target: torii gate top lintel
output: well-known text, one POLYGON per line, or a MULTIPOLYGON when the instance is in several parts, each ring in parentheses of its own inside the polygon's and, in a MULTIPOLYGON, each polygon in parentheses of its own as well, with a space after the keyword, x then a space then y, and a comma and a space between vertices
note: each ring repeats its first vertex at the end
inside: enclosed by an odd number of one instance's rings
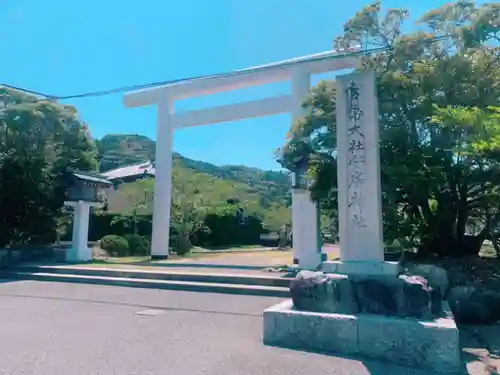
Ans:
MULTIPOLYGON (((156 119, 156 160, 155 191, 162 194, 155 194, 153 215, 152 258, 163 258, 168 256, 170 219, 173 135, 175 129, 183 127, 214 124, 286 113, 290 113, 293 122, 302 117, 305 111, 302 105, 311 87, 311 75, 334 71, 359 68, 361 51, 352 53, 340 53, 336 51, 329 51, 266 65, 245 69, 231 73, 181 81, 175 83, 128 94, 123 99, 126 107, 134 107, 156 105, 157 112, 156 119), (291 82, 291 93, 284 95, 279 95, 267 98, 178 113, 174 111, 174 101, 183 99, 288 80, 291 82)), ((295 241, 294 250, 294 259, 299 259, 299 265, 307 268, 316 267, 321 260, 321 251, 316 251, 319 241, 316 236, 317 218, 317 208, 306 194, 295 194, 292 198, 294 209, 293 217, 295 241)))
POLYGON ((332 50, 273 63, 235 71, 229 74, 217 75, 202 78, 183 81, 167 85, 150 88, 126 94, 123 99, 124 106, 129 108, 152 105, 156 104, 166 89, 171 100, 178 100, 248 87, 289 80, 296 71, 308 74, 320 74, 325 72, 356 68, 360 66, 360 60, 358 54, 361 50, 357 48, 348 54, 332 50))

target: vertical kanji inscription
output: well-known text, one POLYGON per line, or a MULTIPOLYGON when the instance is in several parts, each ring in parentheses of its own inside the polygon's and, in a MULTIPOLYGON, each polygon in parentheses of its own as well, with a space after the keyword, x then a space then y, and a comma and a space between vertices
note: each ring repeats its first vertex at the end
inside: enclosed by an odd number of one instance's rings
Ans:
POLYGON ((348 176, 348 198, 349 220, 358 228, 366 228, 366 221, 363 212, 363 190, 365 179, 365 138, 363 130, 363 121, 364 113, 360 106, 360 88, 354 80, 350 81, 346 91, 348 116, 347 141, 348 146, 347 150, 348 176))

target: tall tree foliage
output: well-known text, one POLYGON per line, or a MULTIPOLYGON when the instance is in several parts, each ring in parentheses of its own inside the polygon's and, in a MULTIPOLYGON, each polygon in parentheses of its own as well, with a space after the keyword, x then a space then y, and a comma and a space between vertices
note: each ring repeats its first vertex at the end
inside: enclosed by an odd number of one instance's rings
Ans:
POLYGON ((65 188, 59 177, 67 167, 87 170, 96 168, 96 150, 85 125, 78 120, 76 110, 72 107, 37 98, 14 90, 0 88, 0 246, 33 242, 44 242, 53 239, 58 218, 63 205, 65 188))
POLYGON ((189 179, 189 171, 185 169, 176 168, 173 175, 171 221, 175 236, 175 249, 178 254, 184 254, 188 252, 200 234, 210 232, 204 221, 208 207, 199 194, 199 187, 195 179, 189 179))
POLYGON ((112 220, 112 225, 120 222, 124 224, 126 228, 131 228, 134 235, 138 235, 138 225, 140 221, 146 220, 144 216, 140 215, 147 212, 148 206, 152 205, 154 194, 154 180, 151 178, 144 178, 139 180, 134 184, 125 185, 122 189, 122 192, 125 198, 131 203, 125 212, 122 212, 112 220))
MULTIPOLYGON (((426 13, 417 23, 417 31, 406 35, 401 28, 410 16, 406 9, 390 9, 384 13, 381 9, 381 2, 377 1, 361 10, 345 24, 343 34, 334 40, 335 47, 349 49, 354 45, 383 46, 389 50, 364 57, 362 69, 371 69, 377 73, 380 139, 385 238, 388 245, 396 243, 406 248, 414 248, 427 255, 454 256, 477 252, 483 240, 491 235, 500 222, 499 198, 500 174, 500 120, 497 106, 500 93, 500 65, 498 43, 500 35, 500 3, 488 3, 478 6, 468 0, 449 4, 426 13), (483 223, 480 232, 466 234, 467 223, 473 220, 483 223)), ((288 142, 281 151, 280 160, 284 166, 289 166, 300 157, 308 155, 310 171, 316 179, 311 194, 327 208, 336 209, 336 128, 335 109, 335 85, 331 82, 322 82, 314 88, 305 104, 308 114, 291 128, 288 142)))

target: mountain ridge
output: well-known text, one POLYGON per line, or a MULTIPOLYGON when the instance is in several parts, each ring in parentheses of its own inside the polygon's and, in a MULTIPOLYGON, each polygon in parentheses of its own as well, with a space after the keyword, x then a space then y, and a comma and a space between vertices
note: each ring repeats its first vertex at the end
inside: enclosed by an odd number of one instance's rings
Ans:
MULTIPOLYGON (((156 143, 146 136, 135 134, 108 134, 96 142, 99 154, 100 173, 105 172, 116 168, 148 161, 155 162, 155 151, 156 143)), ((183 165, 194 170, 216 176, 225 179, 251 184, 258 182, 265 182, 285 188, 289 191, 289 174, 284 171, 263 170, 258 168, 241 165, 235 165, 227 164, 220 166, 214 164, 185 157, 174 151, 173 156, 174 160, 180 160, 183 165)))

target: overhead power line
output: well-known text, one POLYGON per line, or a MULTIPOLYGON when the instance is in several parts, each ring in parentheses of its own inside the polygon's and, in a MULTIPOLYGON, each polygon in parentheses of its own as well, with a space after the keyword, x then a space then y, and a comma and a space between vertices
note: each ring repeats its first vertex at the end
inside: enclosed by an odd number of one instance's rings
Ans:
POLYGON ((6 84, 0 84, 0 88, 2 87, 6 87, 12 89, 36 96, 38 96, 46 98, 52 98, 52 97, 46 94, 39 92, 26 89, 6 84))
POLYGON ((300 61, 295 61, 287 62, 270 66, 265 66, 229 72, 210 75, 203 75, 165 81, 162 81, 139 85, 127 86, 105 91, 90 92, 81 94, 60 97, 56 97, 56 99, 61 100, 100 96, 124 92, 128 92, 138 90, 188 82, 196 80, 220 78, 224 77, 235 76, 252 73, 267 71, 273 69, 284 68, 289 66, 305 64, 310 62, 321 61, 336 59, 343 57, 360 56, 370 53, 374 53, 388 51, 387 46, 365 51, 358 51, 349 53, 325 56, 314 57, 309 59, 305 59, 300 61))
MULTIPOLYGON (((345 53, 341 53, 333 55, 312 57, 307 59, 296 61, 287 61, 280 64, 267 65, 235 71, 209 75, 194 76, 190 77, 164 81, 155 82, 144 84, 125 86, 113 89, 64 96, 52 95, 4 84, 3 86, 34 95, 43 97, 52 100, 65 100, 92 97, 96 97, 139 90, 143 89, 182 83, 197 80, 219 78, 266 71, 273 69, 284 68, 290 66, 303 64, 313 62, 337 59, 344 57, 351 57, 367 55, 376 53, 387 52, 394 48, 387 46, 345 53)), ((451 38, 451 35, 429 38, 428 42, 436 42, 451 38)))

